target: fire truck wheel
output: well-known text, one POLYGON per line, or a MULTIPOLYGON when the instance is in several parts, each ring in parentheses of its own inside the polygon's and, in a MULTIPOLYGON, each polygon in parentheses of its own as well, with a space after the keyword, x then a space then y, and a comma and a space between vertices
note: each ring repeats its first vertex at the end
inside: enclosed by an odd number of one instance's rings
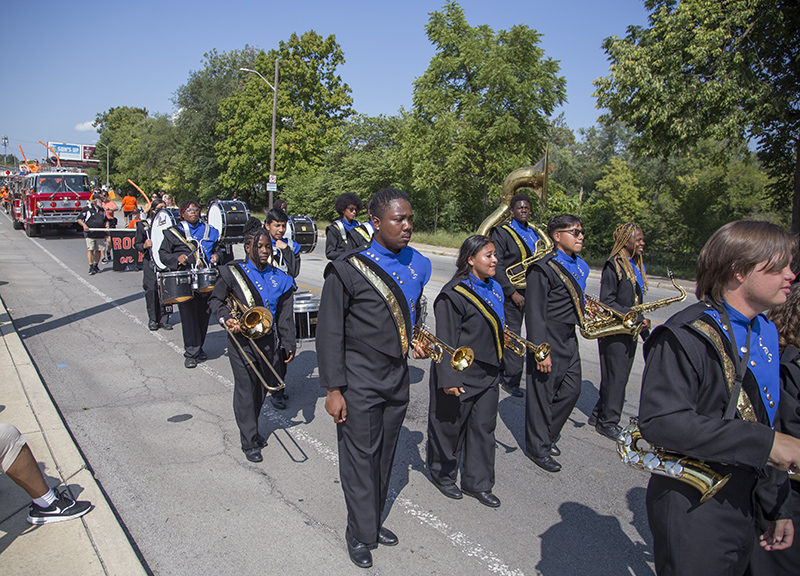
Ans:
POLYGON ((17 220, 14 220, 13 223, 13 229, 16 230, 21 230, 23 227, 23 223, 17 220))
POLYGON ((37 237, 40 233, 40 229, 39 225, 33 224, 27 224, 25 227, 26 235, 29 237, 37 237))

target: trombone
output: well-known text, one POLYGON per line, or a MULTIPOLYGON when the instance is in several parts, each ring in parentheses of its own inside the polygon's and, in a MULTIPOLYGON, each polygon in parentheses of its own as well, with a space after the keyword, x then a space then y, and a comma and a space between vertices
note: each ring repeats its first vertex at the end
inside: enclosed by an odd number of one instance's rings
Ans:
MULTIPOLYGON (((252 341, 259 339, 268 333, 273 323, 272 313, 266 307, 256 306, 248 309, 231 293, 228 297, 228 306, 232 314, 233 319, 239 324, 241 334, 252 341)), ((219 319, 222 325, 228 333, 255 374, 266 389, 270 391, 277 391, 285 388, 285 383, 259 346, 253 345, 278 382, 279 386, 271 386, 266 380, 248 355, 239 341, 223 319, 219 319)))
POLYGON ((551 349, 551 345, 547 342, 537 345, 529 341, 514 333, 507 328, 504 328, 504 346, 519 356, 524 356, 527 350, 533 351, 536 362, 543 362, 549 356, 551 349))
POLYGON ((454 349, 438 339, 426 325, 422 324, 413 327, 412 345, 420 345, 433 360, 437 363, 441 362, 444 352, 448 353, 451 357, 450 364, 453 370, 460 372, 468 368, 472 363, 474 359, 474 351, 469 347, 462 347, 454 349))

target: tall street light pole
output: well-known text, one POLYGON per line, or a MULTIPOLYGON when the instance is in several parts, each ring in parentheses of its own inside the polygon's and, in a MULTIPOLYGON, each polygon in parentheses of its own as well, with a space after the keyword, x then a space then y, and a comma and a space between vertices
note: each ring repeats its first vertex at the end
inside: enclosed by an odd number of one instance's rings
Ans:
POLYGON ((277 91, 279 67, 279 59, 275 59, 275 68, 274 85, 269 82, 264 76, 254 69, 244 68, 240 68, 239 70, 255 74, 261 78, 273 91, 273 108, 272 119, 271 142, 270 171, 270 180, 268 184, 269 198, 269 209, 273 204, 273 192, 276 188, 275 174, 274 170, 275 162, 276 126, 277 104, 277 91))
POLYGON ((107 149, 106 168, 106 189, 110 188, 109 187, 109 166, 110 150, 108 146, 98 141, 97 144, 99 144, 103 146, 107 149))

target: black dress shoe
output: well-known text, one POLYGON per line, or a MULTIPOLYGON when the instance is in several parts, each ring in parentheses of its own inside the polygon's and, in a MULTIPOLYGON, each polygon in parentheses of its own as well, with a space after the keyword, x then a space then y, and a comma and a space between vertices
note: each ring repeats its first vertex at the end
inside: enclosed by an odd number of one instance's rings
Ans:
POLYGON ((480 503, 484 505, 493 508, 498 508, 501 504, 500 500, 490 491, 483 491, 475 492, 462 488, 462 492, 467 495, 477 499, 480 503))
POLYGON ((398 544, 398 537, 390 530, 382 526, 379 531, 378 539, 378 543, 382 545, 389 546, 394 546, 398 544))
POLYGON ((436 483, 438 482, 433 481, 433 483, 439 490, 442 494, 449 498, 458 500, 463 498, 462 490, 455 484, 443 485, 436 483))
POLYGON ((187 368, 195 368, 197 365, 197 359, 190 357, 186 357, 184 362, 184 366, 187 368))
POLYGON ((148 325, 149 330, 152 331, 157 331, 159 327, 159 324, 153 321, 150 321, 148 325))
POLYGON ((345 535, 349 556, 352 562, 357 566, 361 568, 369 568, 373 565, 371 552, 368 545, 353 538, 347 530, 345 535))
POLYGON ((593 414, 591 414, 588 419, 587 423, 588 425, 593 427, 596 426, 597 422, 596 416, 593 414))
POLYGON ((266 439, 262 437, 259 437, 256 442, 257 442, 257 446, 260 448, 265 448, 268 444, 268 443, 266 439))
POLYGON ((244 451, 246 457, 248 461, 257 463, 264 461, 261 452, 261 448, 257 447, 255 448, 251 448, 244 451))
POLYGON ((546 456, 540 457, 528 456, 530 460, 538 466, 546 471, 553 473, 561 471, 561 465, 549 455, 546 456))
POLYGON ((550 455, 553 456, 559 456, 561 455, 561 451, 558 447, 554 441, 551 445, 550 450, 550 455))
POLYGON ((159 327, 165 330, 171 330, 174 328, 168 322, 164 321, 159 324, 159 327))
POLYGON ((515 386, 510 386, 503 382, 502 388, 513 397, 523 397, 524 395, 519 385, 515 386))
POLYGON ((281 410, 285 409, 287 405, 285 395, 279 396, 273 396, 271 399, 272 404, 276 409, 281 410))
POLYGON ((202 361, 204 361, 208 359, 208 357, 206 353, 202 350, 201 350, 197 357, 197 360, 202 361))
POLYGON ((622 430, 618 425, 608 426, 604 426, 598 425, 594 428, 598 433, 616 442, 622 430))

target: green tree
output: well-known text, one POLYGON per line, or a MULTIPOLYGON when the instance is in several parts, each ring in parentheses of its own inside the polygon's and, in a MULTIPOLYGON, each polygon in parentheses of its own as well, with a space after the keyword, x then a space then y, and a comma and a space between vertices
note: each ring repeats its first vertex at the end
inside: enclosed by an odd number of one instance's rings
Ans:
POLYGON ((127 180, 130 176, 126 174, 120 165, 120 156, 130 145, 136 128, 139 123, 148 117, 148 111, 143 108, 120 106, 111 108, 107 111, 96 115, 96 119, 93 124, 99 135, 95 156, 99 161, 100 180, 105 181, 107 176, 105 172, 107 155, 110 154, 109 163, 109 181, 113 188, 127 190, 132 189, 127 180))
POLYGON ((500 184, 511 170, 536 162, 543 153, 549 129, 548 117, 565 98, 565 78, 558 76, 559 67, 556 61, 546 57, 540 45, 540 34, 524 25, 516 25, 507 30, 494 31, 487 25, 472 27, 466 21, 463 9, 451 0, 438 12, 431 13, 425 32, 437 51, 426 71, 414 84, 412 121, 404 132, 402 140, 405 153, 413 170, 414 187, 424 206, 442 211, 425 216, 426 224, 435 228, 440 222, 449 228, 473 229, 489 209, 489 191, 499 194, 500 184))
POLYGON ((160 190, 174 191, 171 184, 176 178, 176 170, 181 152, 181 148, 178 133, 169 116, 162 114, 156 114, 142 119, 132 130, 126 146, 121 150, 115 165, 119 171, 126 179, 130 179, 148 194, 160 190))
MULTIPOLYGON (((794 233, 800 232, 800 103, 800 4, 794 0, 645 0, 645 5, 650 12, 648 28, 630 27, 626 38, 608 37, 603 45, 612 62, 610 76, 595 81, 598 104, 631 126, 637 134, 633 142, 639 153, 668 156, 677 151, 685 151, 705 138, 735 143, 746 137, 754 138, 762 162, 773 178, 771 188, 779 208, 792 201, 791 223, 794 233)), ((716 161, 723 164, 726 153, 716 161)))
MULTIPOLYGON (((276 58, 280 59, 280 78, 277 88, 278 97, 276 127, 275 173, 279 182, 294 174, 322 167, 324 156, 339 139, 344 122, 352 114, 350 89, 337 74, 337 68, 344 63, 344 54, 333 35, 324 38, 312 30, 298 37, 294 32, 287 41, 280 41, 278 50, 257 53, 254 68, 271 82, 276 58)), ((243 73, 244 88, 220 103, 222 119, 217 129, 222 138, 215 146, 218 160, 223 169, 220 179, 223 185, 246 194, 268 179, 270 159, 273 91, 260 77, 243 73)))
POLYGON ((219 53, 215 49, 203 55, 203 68, 191 73, 186 83, 178 88, 173 97, 173 102, 178 110, 175 121, 181 144, 181 151, 173 187, 180 198, 191 195, 204 201, 216 195, 227 197, 227 192, 220 181, 221 168, 217 160, 215 146, 218 141, 217 126, 222 119, 219 107, 222 100, 235 94, 239 88, 241 80, 240 68, 254 66, 256 50, 246 45, 244 49, 219 53))

